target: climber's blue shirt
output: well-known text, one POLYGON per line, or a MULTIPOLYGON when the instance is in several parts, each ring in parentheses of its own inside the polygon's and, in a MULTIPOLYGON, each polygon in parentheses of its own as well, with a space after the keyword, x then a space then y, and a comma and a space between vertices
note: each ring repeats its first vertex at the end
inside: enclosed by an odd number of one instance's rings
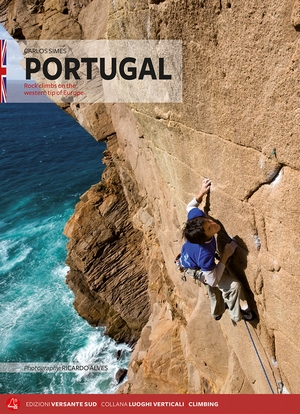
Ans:
POLYGON ((216 267, 215 261, 216 241, 214 236, 210 241, 202 245, 191 243, 188 240, 183 246, 181 252, 180 262, 182 267, 189 268, 199 268, 204 271, 211 271, 216 267))
MULTIPOLYGON (((193 243, 186 241, 182 247, 180 261, 182 267, 189 268, 199 268, 204 271, 212 271, 216 266, 215 262, 216 242, 215 237, 212 237, 212 239, 202 245, 193 243)), ((205 216, 203 211, 196 208, 189 211, 188 219, 198 216, 205 216)))

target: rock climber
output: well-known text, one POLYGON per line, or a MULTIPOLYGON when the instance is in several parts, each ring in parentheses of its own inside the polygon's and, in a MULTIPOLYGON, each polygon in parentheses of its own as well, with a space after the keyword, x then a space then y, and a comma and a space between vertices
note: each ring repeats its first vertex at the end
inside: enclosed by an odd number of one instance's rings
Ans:
POLYGON ((217 253, 217 248, 215 235, 222 229, 218 223, 206 216, 204 212, 198 207, 205 195, 209 193, 212 182, 208 179, 204 179, 200 190, 198 194, 187 206, 188 217, 183 230, 183 235, 186 241, 182 247, 181 254, 179 258, 180 267, 189 275, 199 280, 205 285, 210 299, 211 313, 215 320, 220 320, 227 307, 231 319, 235 323, 243 319, 250 321, 256 318, 255 313, 249 308, 240 282, 231 275, 226 268, 226 263, 230 256, 232 256, 237 247, 237 243, 233 240, 225 245, 221 259, 217 253), (216 258, 220 259, 216 264, 216 258))

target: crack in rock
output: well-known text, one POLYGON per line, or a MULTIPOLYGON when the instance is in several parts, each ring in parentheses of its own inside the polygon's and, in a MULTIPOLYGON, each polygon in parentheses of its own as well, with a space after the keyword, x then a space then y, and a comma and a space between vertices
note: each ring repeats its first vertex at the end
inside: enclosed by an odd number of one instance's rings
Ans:
POLYGON ((273 183, 278 177, 283 167, 283 165, 280 165, 274 169, 267 180, 260 183, 253 189, 250 190, 246 196, 245 195, 244 201, 249 201, 249 200, 261 187, 265 185, 269 185, 273 183))

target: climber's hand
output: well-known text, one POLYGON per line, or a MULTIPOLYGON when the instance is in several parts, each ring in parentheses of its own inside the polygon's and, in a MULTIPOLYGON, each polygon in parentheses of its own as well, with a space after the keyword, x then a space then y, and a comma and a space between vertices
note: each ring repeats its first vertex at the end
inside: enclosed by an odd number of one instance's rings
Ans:
POLYGON ((229 257, 231 257, 235 251, 237 247, 237 243, 233 240, 231 242, 225 245, 222 257, 221 262, 225 264, 229 257))
POLYGON ((201 202, 202 199, 204 195, 208 193, 210 191, 211 181, 210 179, 206 178, 202 181, 202 186, 197 196, 196 197, 197 202, 201 202))

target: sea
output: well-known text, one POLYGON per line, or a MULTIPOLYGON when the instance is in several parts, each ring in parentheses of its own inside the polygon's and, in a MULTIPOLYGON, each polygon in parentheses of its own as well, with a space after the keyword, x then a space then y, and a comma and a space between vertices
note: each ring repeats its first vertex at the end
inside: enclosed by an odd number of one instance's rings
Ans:
POLYGON ((118 387, 115 376, 119 369, 127 368, 131 349, 125 344, 118 344, 104 334, 105 327, 92 327, 78 315, 73 306, 74 296, 64 281, 69 268, 65 264, 67 239, 63 234, 64 226, 72 214, 80 196, 92 185, 100 181, 104 166, 101 160, 106 143, 98 143, 73 119, 53 103, 0 104, 0 187, 1 191, 0 228, 0 358, 0 393, 29 394, 105 394, 114 393, 118 387), (66 371, 40 371, 40 365, 52 363, 72 367, 66 371), (17 363, 34 366, 30 372, 6 372, 17 363), (87 365, 96 367, 96 371, 86 370, 87 365))

